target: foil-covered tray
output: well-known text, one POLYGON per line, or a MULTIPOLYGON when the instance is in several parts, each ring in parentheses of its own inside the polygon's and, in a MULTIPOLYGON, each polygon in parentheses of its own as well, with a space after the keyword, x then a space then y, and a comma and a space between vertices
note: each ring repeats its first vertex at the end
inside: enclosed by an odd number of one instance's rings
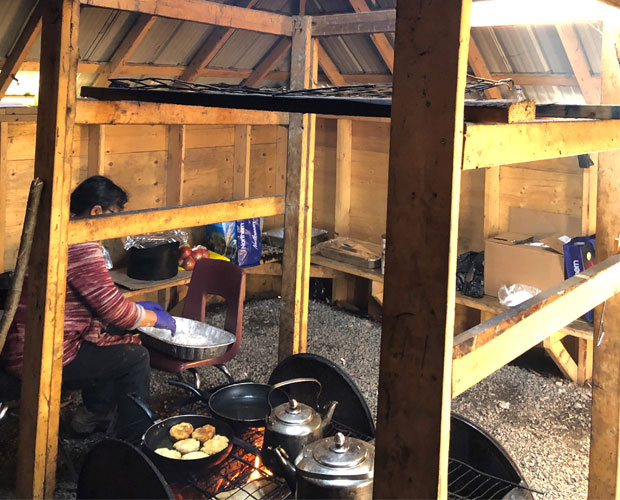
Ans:
POLYGON ((175 317, 177 328, 173 337, 170 330, 148 327, 137 328, 142 334, 142 340, 145 345, 162 353, 176 358, 190 361, 210 359, 218 357, 225 353, 230 346, 235 342, 235 336, 229 332, 201 322, 181 317, 175 317))

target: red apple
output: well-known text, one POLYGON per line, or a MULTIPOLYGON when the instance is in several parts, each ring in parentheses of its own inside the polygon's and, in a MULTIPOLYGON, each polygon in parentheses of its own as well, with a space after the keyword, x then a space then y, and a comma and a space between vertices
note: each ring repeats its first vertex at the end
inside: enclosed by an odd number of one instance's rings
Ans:
POLYGON ((179 259, 186 259, 186 258, 191 256, 192 254, 192 249, 188 246, 181 246, 178 251, 178 255, 179 259))
POLYGON ((196 261, 194 258, 190 256, 185 259, 182 266, 185 270, 190 271, 194 269, 196 261))

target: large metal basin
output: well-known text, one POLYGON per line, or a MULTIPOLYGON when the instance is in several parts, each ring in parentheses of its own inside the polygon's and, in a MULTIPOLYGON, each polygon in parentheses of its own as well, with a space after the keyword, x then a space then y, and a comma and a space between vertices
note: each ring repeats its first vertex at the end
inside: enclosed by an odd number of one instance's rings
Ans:
POLYGON ((150 327, 142 327, 137 329, 143 333, 142 338, 145 345, 162 353, 182 360, 201 360, 215 358, 224 354, 235 341, 235 336, 229 332, 201 322, 181 317, 175 317, 177 328, 174 337, 169 330, 150 327))

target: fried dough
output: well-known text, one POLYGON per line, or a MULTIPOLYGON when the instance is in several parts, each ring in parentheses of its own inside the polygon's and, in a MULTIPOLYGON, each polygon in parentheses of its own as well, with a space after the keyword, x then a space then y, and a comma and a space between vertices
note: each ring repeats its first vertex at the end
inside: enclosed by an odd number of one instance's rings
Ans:
POLYGON ((174 449, 178 451, 183 455, 200 450, 200 443, 197 439, 188 438, 190 439, 185 439, 178 441, 173 445, 174 449))
POLYGON ((229 442, 228 437, 220 435, 215 435, 213 438, 206 442, 204 444, 201 450, 203 452, 208 456, 213 455, 223 450, 228 446, 229 442))
POLYGON ((165 448, 159 448, 155 450, 155 453, 164 457, 174 459, 181 459, 182 456, 180 452, 176 450, 165 448))
POLYGON ((204 426, 196 429, 192 432, 192 438, 197 440, 203 443, 212 439, 215 434, 215 427, 208 424, 204 426))
POLYGON ((178 441, 183 440, 189 438, 194 430, 192 424, 186 422, 182 422, 175 425, 170 428, 169 433, 172 438, 178 441))

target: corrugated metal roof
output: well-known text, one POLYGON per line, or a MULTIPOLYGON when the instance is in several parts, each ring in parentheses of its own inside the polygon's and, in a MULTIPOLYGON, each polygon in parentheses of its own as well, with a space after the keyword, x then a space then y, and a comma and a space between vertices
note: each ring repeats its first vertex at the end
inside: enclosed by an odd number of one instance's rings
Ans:
MULTIPOLYGON (((475 28, 471 34, 479 47, 491 74, 521 74, 572 75, 572 68, 555 27, 551 26, 475 28)), ((159 18, 129 59, 130 63, 171 65, 186 65, 210 36, 215 27, 197 23, 159 18)), ((81 11, 80 55, 84 62, 108 62, 121 42, 138 18, 138 14, 84 6, 81 11)), ((327 36, 321 40, 322 45, 338 69, 345 74, 387 74, 388 70, 369 35, 327 36)), ((251 70, 262 60, 277 40, 276 36, 237 30, 208 65, 214 68, 234 68, 251 70)), ((0 55, 6 56, 11 48, 36 0, 0 0, 0 55)), ((574 25, 575 33, 585 53, 592 75, 600 75, 601 43, 601 23, 582 23, 574 25)), ((529 97, 534 97, 540 102, 577 102, 583 99, 578 88, 527 86, 523 89, 529 97)), ((348 0, 307 0, 307 13, 318 15, 354 11, 348 0)), ((287 14, 291 13, 295 2, 288 0, 259 0, 254 8, 287 14)), ((397 0, 365 0, 371 9, 386 9, 395 8, 397 0)), ((28 59, 38 59, 40 44, 37 40, 28 59)), ((286 56, 275 67, 279 70, 287 70, 290 58, 286 56)), ((203 79, 202 81, 240 83, 241 79, 203 79)), ((80 75, 80 83, 94 82, 95 75, 80 75)), ((394 45, 394 33, 387 33, 387 39, 394 45)), ((231 4, 233 0, 211 0, 231 4)), ((262 82, 279 86, 282 82, 262 82)))

